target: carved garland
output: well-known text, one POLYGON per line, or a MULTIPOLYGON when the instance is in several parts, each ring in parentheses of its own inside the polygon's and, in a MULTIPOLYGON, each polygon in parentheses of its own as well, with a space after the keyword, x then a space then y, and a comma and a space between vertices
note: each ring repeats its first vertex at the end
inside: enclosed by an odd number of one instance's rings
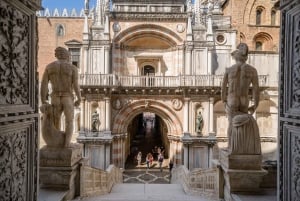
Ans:
POLYGON ((2 1, 0 1, 0 98, 0 104, 28 104, 29 100, 29 93, 28 89, 29 83, 28 77, 29 68, 28 70, 29 51, 27 47, 29 46, 29 17, 2 1))

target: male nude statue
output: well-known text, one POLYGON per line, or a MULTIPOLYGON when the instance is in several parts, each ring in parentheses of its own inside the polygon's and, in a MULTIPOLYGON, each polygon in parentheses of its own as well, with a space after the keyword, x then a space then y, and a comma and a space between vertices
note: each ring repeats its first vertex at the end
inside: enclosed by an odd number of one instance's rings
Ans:
POLYGON ((228 134, 229 146, 230 148, 231 139, 232 121, 235 116, 248 113, 253 114, 259 103, 259 96, 258 75, 256 69, 249 65, 245 63, 248 58, 248 47, 244 42, 238 45, 237 49, 231 54, 237 63, 229 68, 227 68, 223 79, 222 90, 221 98, 225 105, 225 109, 228 116, 229 123, 228 134), (252 83, 252 93, 253 105, 249 107, 249 103, 250 99, 248 94, 250 89, 252 83))
POLYGON ((55 50, 55 56, 57 60, 47 65, 47 66, 43 75, 41 86, 41 100, 43 105, 47 104, 48 98, 48 83, 50 82, 52 86, 51 101, 51 105, 53 109, 53 119, 54 127, 58 130, 60 130, 60 124, 62 112, 64 112, 65 118, 65 136, 63 144, 64 147, 69 147, 73 131, 74 105, 76 106, 80 105, 81 98, 80 91, 78 83, 78 74, 77 67, 73 65, 69 62, 69 57, 70 55, 67 49, 58 46, 55 50), (77 98, 74 104, 73 89, 77 98))

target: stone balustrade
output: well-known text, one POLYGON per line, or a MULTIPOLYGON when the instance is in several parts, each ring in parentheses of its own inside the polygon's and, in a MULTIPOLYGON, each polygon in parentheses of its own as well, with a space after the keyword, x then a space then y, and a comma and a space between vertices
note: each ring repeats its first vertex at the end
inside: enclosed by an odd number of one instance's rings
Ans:
POLYGON ((173 169, 172 174, 172 183, 180 183, 187 194, 196 195, 206 196, 211 198, 216 200, 219 196, 219 170, 216 168, 205 169, 201 169, 197 168, 190 171, 184 166, 180 166, 178 167, 173 169))
MULTIPOLYGON (((119 76, 112 74, 80 74, 80 86, 93 86, 114 87, 118 86, 127 87, 146 87, 148 88, 163 87, 220 87, 222 83, 223 75, 191 75, 169 76, 133 76, 135 75, 129 76, 119 76)), ((268 75, 259 75, 259 87, 267 87, 269 84, 268 75)))
POLYGON ((81 168, 80 173, 81 171, 80 180, 80 196, 82 197, 96 195, 101 195, 109 193, 114 185, 114 184, 118 183, 122 183, 123 179, 122 172, 122 170, 113 165, 111 165, 105 170, 93 168, 82 164, 81 168))

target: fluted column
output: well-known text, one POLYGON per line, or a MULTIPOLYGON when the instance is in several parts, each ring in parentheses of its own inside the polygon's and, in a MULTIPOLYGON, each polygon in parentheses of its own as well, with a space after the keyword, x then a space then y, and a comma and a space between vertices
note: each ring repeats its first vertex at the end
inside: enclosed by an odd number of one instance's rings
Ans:
POLYGON ((106 97, 104 98, 105 102, 105 129, 106 131, 110 131, 111 129, 110 124, 111 126, 111 107, 110 98, 108 97, 106 97))

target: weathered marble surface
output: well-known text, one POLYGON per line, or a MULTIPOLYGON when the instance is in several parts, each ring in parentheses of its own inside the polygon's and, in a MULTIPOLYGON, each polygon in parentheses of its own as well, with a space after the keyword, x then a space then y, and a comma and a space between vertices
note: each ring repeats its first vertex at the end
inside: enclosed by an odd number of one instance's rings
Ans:
POLYGON ((78 72, 77 67, 71 64, 69 60, 70 58, 70 54, 67 49, 58 46, 55 50, 55 55, 57 60, 47 65, 41 83, 41 92, 40 90, 42 106, 40 110, 44 113, 43 118, 47 119, 46 123, 44 119, 42 126, 43 136, 47 145, 55 147, 69 147, 73 132, 74 106, 79 106, 81 99, 80 91, 78 81, 78 72), (62 133, 59 132, 61 123, 61 119, 62 113, 64 113, 65 119, 65 131, 62 133), (49 100, 49 91, 48 86, 49 82, 51 85, 52 92, 50 95, 52 100, 49 100), (74 104, 73 90, 75 92, 77 99, 74 104), (47 106, 51 102, 52 108, 47 106))
POLYGON ((222 85, 222 93, 221 98, 225 105, 225 109, 228 116, 229 123, 228 132, 227 132, 229 140, 229 151, 233 154, 261 154, 261 149, 258 126, 252 115, 257 107, 259 102, 259 90, 257 69, 247 64, 246 63, 248 56, 248 48, 247 44, 241 43, 233 53, 232 51, 232 56, 237 63, 226 69, 222 85), (252 87, 252 97, 253 105, 249 106, 250 101, 249 96, 250 87, 252 87))

